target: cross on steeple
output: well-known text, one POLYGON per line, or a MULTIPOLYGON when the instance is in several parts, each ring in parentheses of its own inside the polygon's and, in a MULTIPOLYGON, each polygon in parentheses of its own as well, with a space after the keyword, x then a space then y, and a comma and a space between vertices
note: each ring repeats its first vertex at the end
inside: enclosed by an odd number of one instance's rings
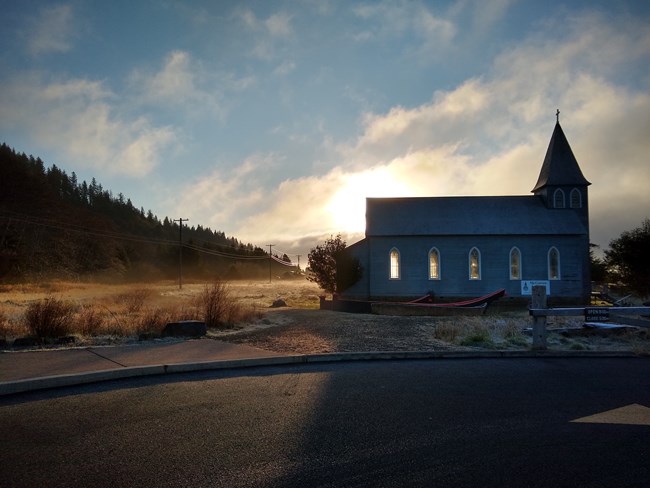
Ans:
POLYGON ((556 114, 556 122, 559 123, 559 117, 560 111, 561 110, 557 109, 556 114))

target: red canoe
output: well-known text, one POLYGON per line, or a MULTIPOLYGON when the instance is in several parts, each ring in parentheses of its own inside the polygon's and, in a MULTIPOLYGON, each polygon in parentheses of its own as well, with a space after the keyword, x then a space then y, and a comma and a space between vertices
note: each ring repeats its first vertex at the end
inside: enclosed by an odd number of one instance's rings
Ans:
POLYGON ((477 307, 486 304, 486 305, 499 298, 503 297, 505 294, 505 289, 501 289, 487 295, 480 297, 458 302, 448 303, 433 303, 433 297, 429 294, 415 300, 406 303, 435 307, 452 307, 456 308, 461 307, 477 307))

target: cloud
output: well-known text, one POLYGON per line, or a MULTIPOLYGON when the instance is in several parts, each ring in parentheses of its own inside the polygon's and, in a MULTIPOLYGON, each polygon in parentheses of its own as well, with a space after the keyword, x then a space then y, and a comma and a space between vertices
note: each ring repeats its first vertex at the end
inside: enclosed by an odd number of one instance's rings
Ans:
POLYGON ((282 12, 273 14, 268 18, 264 22, 269 34, 273 37, 287 37, 291 35, 293 31, 291 24, 291 16, 282 12))
POLYGON ((358 171, 350 171, 340 166, 334 168, 324 175, 285 180, 274 189, 263 191, 264 181, 281 160, 278 155, 255 155, 245 160, 234 170, 227 172, 217 170, 202 176, 179 192, 184 197, 170 205, 215 228, 225 229, 243 241, 259 244, 272 240, 281 248, 302 251, 299 246, 339 232, 351 240, 358 240, 363 234, 366 196, 401 196, 415 192, 426 195, 436 192, 444 193, 450 181, 461 177, 467 170, 467 159, 455 154, 452 146, 411 153, 382 165, 358 171), (450 162, 454 168, 453 174, 449 173, 450 162))
POLYGON ((243 79, 237 79, 231 75, 221 75, 217 73, 211 73, 203 67, 201 63, 194 60, 188 52, 176 50, 169 53, 164 60, 161 69, 152 73, 140 68, 133 71, 130 76, 130 85, 134 92, 138 93, 137 102, 148 104, 156 108, 166 107, 181 110, 187 114, 208 113, 219 117, 223 116, 222 100, 227 89, 232 89, 236 91, 247 88, 253 81, 250 77, 243 79))
POLYGON ((294 62, 285 60, 279 65, 278 65, 274 71, 274 75, 275 74, 279 76, 285 76, 289 74, 295 69, 296 65, 294 62))
POLYGON ((233 16, 237 19, 250 31, 256 34, 253 40, 254 45, 250 53, 257 58, 266 61, 271 61, 277 57, 277 46, 280 41, 286 41, 292 37, 294 32, 292 24, 292 15, 285 12, 277 12, 272 14, 264 20, 259 19, 250 8, 236 10, 233 16))
POLYGON ((291 23, 292 16, 285 12, 279 12, 272 14, 264 20, 260 20, 250 8, 243 8, 235 11, 234 17, 239 19, 249 30, 260 32, 270 35, 272 37, 288 37, 293 33, 293 29, 291 23))
POLYGON ((356 16, 365 21, 364 29, 354 34, 353 38, 359 41, 386 41, 393 42, 395 38, 405 38, 414 37, 417 41, 417 52, 424 51, 438 50, 443 46, 447 45, 457 36, 457 28, 453 22, 435 14, 421 2, 412 2, 404 0, 385 0, 381 2, 364 4, 351 9, 356 16))
POLYGON ((155 98, 176 100, 187 96, 191 96, 195 91, 194 71, 190 69, 190 57, 188 53, 181 51, 173 51, 168 56, 161 71, 153 75, 147 82, 147 90, 155 98))
POLYGON ((19 129, 25 130, 36 144, 55 150, 67 161, 82 167, 98 169, 107 174, 116 174, 134 177, 142 177, 150 173, 160 160, 161 152, 176 139, 171 127, 155 127, 145 118, 129 119, 120 117, 111 105, 116 96, 101 83, 82 79, 71 79, 59 81, 45 81, 39 74, 28 74, 4 81, 0 95, 0 128, 7 131, 19 129))
MULTIPOLYGON (((592 242, 603 244, 647 218, 650 196, 645 187, 650 178, 647 156, 650 152, 650 97, 647 86, 628 86, 619 74, 630 67, 649 66, 650 50, 647 31, 641 22, 627 19, 606 19, 587 14, 564 23, 562 36, 551 31, 550 37, 535 34, 497 56, 490 70, 480 77, 466 80, 453 89, 435 92, 429 102, 411 108, 398 106, 379 114, 369 113, 364 116, 362 130, 356 140, 337 146, 340 161, 324 174, 285 181, 260 199, 260 209, 231 227, 237 235, 256 243, 270 239, 292 246, 306 245, 304 236, 324 236, 342 231, 357 237, 363 232, 365 196, 415 196, 529 194, 537 178, 555 122, 555 109, 559 106, 564 130, 587 179, 591 180, 590 197, 592 242)), ((374 15, 370 10, 362 10, 360 15, 374 15)))
POLYGON ((55 5, 57 6, 44 7, 29 24, 27 49, 32 55, 36 56, 54 53, 61 53, 69 51, 72 47, 71 40, 74 34, 74 19, 71 5, 55 5))
POLYGON ((456 18, 467 12, 471 19, 472 32, 481 34, 485 33, 501 20, 504 18, 510 6, 514 4, 516 0, 459 0, 452 5, 449 13, 451 17, 456 18))
POLYGON ((263 184, 269 170, 278 164, 278 156, 271 154, 254 154, 243 161, 230 170, 221 169, 225 164, 214 163, 219 167, 206 174, 201 175, 175 193, 168 203, 169 207, 193 216, 194 220, 205 223, 215 229, 232 228, 232 222, 240 221, 243 215, 254 213, 267 204, 268 193, 263 190, 263 184))

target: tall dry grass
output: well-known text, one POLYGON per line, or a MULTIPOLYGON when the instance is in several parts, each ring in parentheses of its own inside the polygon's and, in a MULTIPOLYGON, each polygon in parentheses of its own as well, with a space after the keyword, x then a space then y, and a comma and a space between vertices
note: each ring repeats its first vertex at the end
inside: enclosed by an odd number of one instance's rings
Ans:
POLYGON ((207 328, 227 328, 232 327, 236 324, 260 315, 259 311, 252 305, 245 305, 240 300, 236 299, 227 283, 219 281, 206 286, 196 300, 196 306, 199 312, 202 316, 207 328))
POLYGON ((505 344, 524 345, 528 342, 522 333, 521 320, 505 318, 471 317, 443 319, 436 323, 433 334, 436 339, 458 345, 488 348, 495 348, 505 344))
POLYGON ((140 311, 148 300, 152 297, 154 291, 149 288, 136 288, 120 294, 115 297, 115 302, 124 306, 127 313, 132 314, 140 312, 140 311))
POLYGON ((62 337, 71 333, 73 329, 72 319, 75 311, 75 305, 69 302, 51 296, 43 300, 30 304, 28 307, 24 317, 25 324, 32 334, 42 339, 62 337))
POLYGON ((6 314, 3 309, 0 309, 0 339, 2 340, 6 340, 10 327, 8 316, 6 314))
POLYGON ((28 335, 29 331, 25 325, 23 319, 16 320, 10 316, 3 306, 0 310, 0 339, 7 341, 10 337, 18 337, 28 335))
POLYGON ((105 321, 105 316, 92 305, 83 305, 78 310, 75 318, 76 332, 85 336, 91 336, 96 335, 97 332, 103 328, 105 321))
MULTIPOLYGON (((104 293, 94 296, 85 292, 75 299, 66 299, 52 295, 33 297, 21 307, 15 305, 12 311, 17 318, 13 318, 4 309, 0 307, 0 338, 34 335, 46 342, 63 336, 74 335, 79 338, 122 337, 136 337, 142 334, 160 334, 167 323, 183 320, 204 320, 208 328, 228 328, 260 316, 260 307, 233 293, 231 286, 225 282, 216 282, 201 289, 197 287, 187 292, 156 291, 153 287, 135 287, 131 289, 118 288, 117 293, 104 293)), ((73 296, 65 286, 61 286, 66 297, 73 296)), ((37 292, 44 290, 39 286, 37 292)), ((36 288, 30 287, 31 292, 36 288)))

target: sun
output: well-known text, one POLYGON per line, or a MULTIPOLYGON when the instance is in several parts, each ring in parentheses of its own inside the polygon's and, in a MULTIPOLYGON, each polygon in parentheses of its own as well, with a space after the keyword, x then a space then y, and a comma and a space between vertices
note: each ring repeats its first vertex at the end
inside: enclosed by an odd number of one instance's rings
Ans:
POLYGON ((326 211, 331 217, 333 226, 339 231, 347 233, 362 233, 365 229, 366 197, 392 197, 409 195, 410 191, 388 168, 374 168, 359 173, 347 174, 342 177, 342 185, 331 198, 326 206, 326 211))

